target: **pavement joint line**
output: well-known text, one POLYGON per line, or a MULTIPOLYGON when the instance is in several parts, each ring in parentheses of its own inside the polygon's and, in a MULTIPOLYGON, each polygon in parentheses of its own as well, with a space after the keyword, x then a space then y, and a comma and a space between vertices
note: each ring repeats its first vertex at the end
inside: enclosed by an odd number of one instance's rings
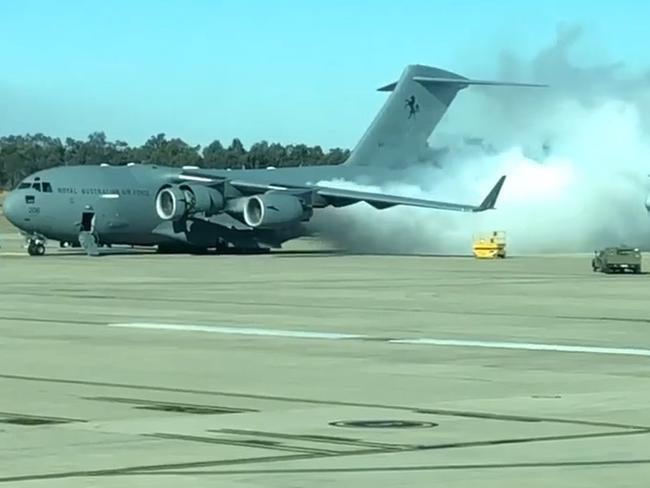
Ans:
POLYGON ((78 379, 45 377, 0 373, 0 379, 86 386, 90 387, 126 389, 130 390, 193 394, 232 398, 311 405, 339 406, 401 411, 444 416, 473 418, 512 422, 545 422, 581 425, 605 428, 612 428, 633 431, 650 431, 650 426, 617 423, 594 420, 587 420, 547 417, 541 417, 446 409, 434 408, 425 408, 413 406, 312 398, 258 394, 252 393, 171 387, 158 385, 135 384, 78 379))

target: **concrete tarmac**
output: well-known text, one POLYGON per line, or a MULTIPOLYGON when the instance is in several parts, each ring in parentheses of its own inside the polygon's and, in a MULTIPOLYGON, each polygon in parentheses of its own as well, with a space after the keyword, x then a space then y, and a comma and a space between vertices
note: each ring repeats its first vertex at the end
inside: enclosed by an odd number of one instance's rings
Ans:
POLYGON ((0 486, 93 487, 231 487, 437 486, 528 487, 647 486, 650 469, 650 275, 604 275, 591 272, 589 256, 521 257, 495 261, 427 256, 358 256, 301 249, 262 256, 162 256, 144 252, 117 252, 93 259, 75 251, 52 250, 42 257, 28 258, 16 240, 4 239, 0 251, 0 486))

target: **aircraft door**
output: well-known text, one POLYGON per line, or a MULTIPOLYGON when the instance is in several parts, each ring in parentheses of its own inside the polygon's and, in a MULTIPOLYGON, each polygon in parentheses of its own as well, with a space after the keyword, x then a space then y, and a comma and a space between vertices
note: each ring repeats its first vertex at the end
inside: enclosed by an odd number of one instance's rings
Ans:
POLYGON ((115 224, 115 216, 117 212, 115 200, 108 201, 98 200, 90 204, 84 205, 79 216, 76 220, 77 232, 83 232, 94 236, 97 242, 110 243, 113 235, 115 224))
POLYGON ((81 226, 81 230, 86 232, 93 233, 95 229, 95 213, 87 211, 82 213, 81 226))
POLYGON ((78 237, 79 243, 88 255, 99 255, 98 246, 99 241, 98 239, 95 227, 96 218, 96 214, 90 206, 86 206, 85 210, 82 212, 78 237))
POLYGON ((108 234, 110 230, 108 225, 111 217, 111 207, 104 201, 99 200, 85 205, 81 209, 81 215, 76 220, 78 228, 78 231, 88 232, 100 237, 104 237, 108 234))

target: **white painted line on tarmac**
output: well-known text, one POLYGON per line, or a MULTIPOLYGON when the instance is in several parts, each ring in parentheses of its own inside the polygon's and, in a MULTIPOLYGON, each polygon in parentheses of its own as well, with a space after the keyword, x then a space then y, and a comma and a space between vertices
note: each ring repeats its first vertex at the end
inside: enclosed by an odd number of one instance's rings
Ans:
POLYGON ((318 332, 257 328, 237 327, 229 327, 194 325, 174 324, 142 323, 113 323, 115 324, 107 324, 112 327, 135 328, 145 329, 202 332, 225 334, 238 335, 271 336, 277 337, 300 338, 323 339, 331 340, 361 338, 367 336, 349 334, 318 332))
MULTIPOLYGON (((394 344, 425 345, 431 346, 500 349, 576 353, 600 354, 650 357, 650 349, 606 347, 583 345, 570 345, 535 343, 465 340, 425 338, 405 338, 403 339, 385 339, 383 342, 394 344)), ((375 339, 382 343, 381 338, 365 335, 308 331, 259 328, 211 326, 201 325, 150 323, 110 323, 110 327, 145 329, 156 330, 168 330, 190 332, 202 332, 235 335, 317 339, 331 340, 350 339, 375 339)))
POLYGON ((418 339, 402 339, 390 340, 390 343, 403 344, 468 347, 481 348, 544 351, 599 354, 611 354, 637 356, 646 356, 650 357, 650 349, 622 348, 617 348, 579 345, 566 345, 550 344, 507 342, 478 341, 470 340, 450 340, 423 338, 418 339))

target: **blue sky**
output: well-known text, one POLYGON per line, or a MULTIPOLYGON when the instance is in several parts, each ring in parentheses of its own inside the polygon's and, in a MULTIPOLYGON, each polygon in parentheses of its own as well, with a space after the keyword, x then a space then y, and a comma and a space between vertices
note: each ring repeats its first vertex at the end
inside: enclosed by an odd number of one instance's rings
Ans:
POLYGON ((53 0, 0 0, 0 135, 42 132, 52 136, 85 138, 91 131, 104 130, 109 138, 141 144, 152 134, 163 132, 205 146, 216 137, 225 143, 238 136, 247 145, 259 140, 352 147, 386 98, 374 89, 396 79, 406 63, 430 64, 478 78, 493 77, 499 53, 506 47, 527 58, 552 43, 560 23, 581 24, 587 33, 579 54, 586 60, 621 60, 633 68, 648 67, 650 53, 640 41, 646 38, 650 4, 641 0, 610 2, 578 0, 515 1, 453 0, 397 2, 393 0, 354 1, 228 0, 113 0, 109 1, 53 0))

